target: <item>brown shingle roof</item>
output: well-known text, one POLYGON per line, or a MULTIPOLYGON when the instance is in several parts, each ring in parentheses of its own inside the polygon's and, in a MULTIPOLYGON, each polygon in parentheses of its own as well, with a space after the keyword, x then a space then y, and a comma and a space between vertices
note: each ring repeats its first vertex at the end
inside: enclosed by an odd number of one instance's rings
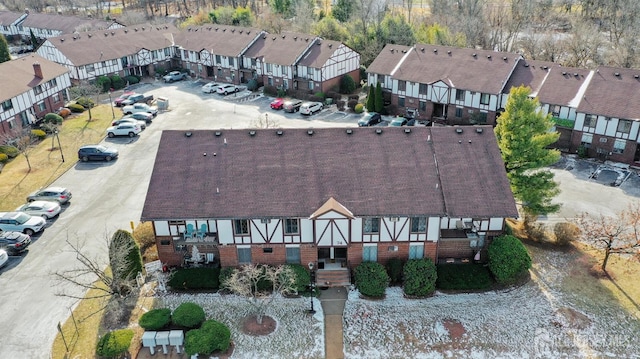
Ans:
POLYGON ((342 44, 338 41, 326 40, 319 40, 302 58, 298 64, 304 66, 315 68, 322 68, 336 51, 337 51, 342 44))
POLYGON ((115 29, 95 31, 77 34, 70 34, 51 38, 47 40, 57 48, 76 66, 91 64, 107 60, 119 59, 124 56, 135 54, 143 48, 149 50, 158 50, 174 45, 173 33, 177 31, 172 25, 161 25, 157 26, 147 24, 115 29))
POLYGON ((594 73, 590 81, 578 108, 578 112, 601 115, 611 117, 626 119, 640 119, 640 69, 634 69, 606 67, 601 66, 594 73))
POLYGON ((484 50, 422 44, 416 44, 397 68, 392 74, 396 79, 429 84, 441 80, 455 88, 493 94, 499 94, 521 56, 517 54, 484 50))
POLYGON ((90 30, 95 30, 106 29, 113 24, 113 21, 107 21, 96 19, 85 19, 73 16, 66 16, 54 14, 50 14, 34 13, 32 11, 20 25, 32 28, 58 30, 65 34, 72 33, 76 31, 80 32, 90 30))
POLYGON ((36 54, 32 54, 15 60, 8 61, 0 64, 0 83, 3 84, 0 88, 0 102, 10 99, 18 95, 26 92, 38 85, 60 76, 69 71, 66 67, 50 61, 36 54), (36 77, 33 66, 36 62, 40 64, 43 75, 43 78, 36 77))
POLYGON ((188 138, 184 131, 163 131, 142 215, 142 220, 165 219, 217 218, 309 217, 332 197, 356 216, 405 215, 445 215, 446 211, 456 215, 472 214, 479 217, 502 216, 516 216, 515 205, 509 187, 491 127, 485 127, 483 135, 471 131, 459 137, 451 127, 441 128, 415 127, 408 135, 403 128, 382 128, 383 134, 376 134, 375 128, 352 128, 350 134, 343 128, 314 129, 312 136, 304 129, 284 129, 281 136, 274 130, 220 130, 220 137, 211 130, 192 131, 188 138), (457 139, 473 137, 473 144, 460 145, 457 139))
POLYGON ((204 49, 211 51, 215 54, 225 56, 238 57, 241 53, 262 31, 256 28, 229 26, 214 24, 210 24, 204 26, 185 29, 176 35, 176 43, 186 50, 195 51, 200 51, 204 49))
POLYGON ((19 13, 7 11, 0 11, 0 25, 5 26, 9 26, 22 16, 22 13, 19 13))
POLYGON ((400 63, 407 51, 411 49, 410 46, 387 44, 382 51, 378 54, 374 60, 369 66, 366 71, 370 73, 386 75, 390 75, 396 66, 400 63))
POLYGON ((299 33, 283 32, 279 34, 265 34, 261 37, 249 48, 244 55, 249 58, 258 58, 263 57, 264 63, 277 64, 287 66, 294 65, 296 60, 302 55, 307 47, 311 45, 316 38, 314 35, 299 33))
POLYGON ((521 60, 516 66, 511 76, 503 90, 503 93, 508 94, 513 87, 525 86, 530 88, 532 95, 537 96, 537 94, 552 68, 559 65, 552 62, 531 60, 521 60))

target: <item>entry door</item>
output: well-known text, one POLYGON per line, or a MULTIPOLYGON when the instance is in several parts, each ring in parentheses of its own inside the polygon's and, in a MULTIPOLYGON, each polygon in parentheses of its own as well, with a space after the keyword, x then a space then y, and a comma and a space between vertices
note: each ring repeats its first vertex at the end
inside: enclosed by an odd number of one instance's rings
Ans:
POLYGON ((634 161, 636 162, 640 162, 640 144, 638 144, 636 148, 635 156, 634 157, 634 161))
POLYGON ((326 247, 324 248, 318 248, 318 260, 327 259, 331 259, 332 257, 332 253, 331 248, 326 248, 326 247))

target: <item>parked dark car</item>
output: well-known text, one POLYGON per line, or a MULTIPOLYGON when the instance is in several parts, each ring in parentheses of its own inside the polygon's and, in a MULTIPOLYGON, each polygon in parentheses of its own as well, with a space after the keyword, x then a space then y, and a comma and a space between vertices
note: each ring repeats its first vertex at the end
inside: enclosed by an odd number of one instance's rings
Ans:
POLYGON ((381 115, 377 113, 373 112, 369 112, 371 113, 368 113, 362 118, 358 121, 358 126, 362 127, 371 126, 378 124, 382 121, 381 115))
POLYGON ((23 233, 12 231, 4 231, 0 233, 0 248, 4 249, 8 254, 13 255, 19 254, 26 250, 31 243, 31 237, 28 235, 23 233))
POLYGON ((153 95, 137 94, 135 94, 122 101, 122 105, 125 106, 130 105, 136 103, 143 103, 147 104, 151 102, 154 98, 153 95))
POLYGON ((95 160, 110 161, 117 158, 119 154, 117 150, 113 149, 100 145, 89 145, 83 146, 78 150, 78 157, 80 161, 86 162, 90 160, 95 160))
POLYGON ((284 111, 292 113, 294 112, 298 112, 302 104, 302 102, 303 101, 294 99, 292 100, 285 101, 283 107, 284 111))
POLYGON ((137 94, 136 93, 132 91, 127 91, 125 92, 114 100, 114 103, 116 107, 120 107, 124 106, 123 102, 133 95, 137 94))

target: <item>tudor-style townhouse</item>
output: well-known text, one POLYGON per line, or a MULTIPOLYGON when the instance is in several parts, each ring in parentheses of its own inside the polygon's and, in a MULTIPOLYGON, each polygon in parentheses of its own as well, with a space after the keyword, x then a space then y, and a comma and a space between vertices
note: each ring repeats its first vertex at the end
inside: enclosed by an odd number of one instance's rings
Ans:
POLYGON ((326 92, 339 83, 343 76, 350 75, 355 81, 359 82, 360 55, 356 52, 340 42, 327 40, 309 34, 286 32, 278 34, 271 34, 263 33, 249 48, 243 55, 243 68, 251 69, 255 77, 260 77, 265 85, 273 86, 284 89, 303 90, 308 90, 312 92, 326 92))
MULTIPOLYGON (((485 250, 492 238, 503 233, 506 218, 519 216, 491 125, 468 127, 357 128, 163 131, 141 218, 153 223, 160 261, 170 266, 203 259, 193 258, 194 253, 218 261, 223 267, 251 263, 278 264, 282 263, 317 264, 319 282, 324 270, 345 270, 364 261, 386 262, 390 258, 404 259, 428 257, 440 261, 467 261, 476 258, 485 259, 485 250), (401 158, 389 155, 402 152, 401 158)), ((337 282, 348 281, 348 275, 337 282)))
POLYGON ((399 114, 409 110, 417 111, 419 120, 448 124, 495 124, 497 113, 501 109, 502 91, 522 56, 516 54, 473 49, 423 44, 412 46, 390 45, 385 47, 368 68, 368 83, 375 86, 379 81, 383 88, 391 92, 391 103, 397 107, 399 114))
POLYGON ((152 25, 146 24, 122 28, 70 34, 47 39, 37 50, 38 54, 64 66, 70 70, 70 75, 73 81, 92 80, 100 76, 116 74, 122 76, 132 75, 145 76, 154 75, 156 66, 169 69, 175 56, 174 27, 169 25, 152 25))
POLYGON ((256 28, 229 26, 214 24, 210 24, 201 27, 189 28, 175 35, 178 52, 184 68, 189 69, 192 75, 202 78, 211 79, 215 81, 238 84, 247 82, 251 79, 256 77, 254 69, 243 67, 243 55, 254 42, 266 32, 256 28))
POLYGON ((6 62, 0 64, 0 89, 0 134, 10 134, 24 126, 28 126, 48 113, 53 112, 63 106, 68 97, 67 91, 71 84, 68 70, 64 67, 47 60, 35 54, 6 62))
POLYGON ((34 13, 27 11, 20 13, 4 11, 0 13, 0 31, 5 37, 18 36, 26 39, 30 38, 31 34, 41 39, 44 39, 77 32, 83 32, 91 30, 107 30, 124 27, 123 25, 115 21, 108 21, 97 19, 85 19, 73 16, 68 16, 53 14, 34 13))

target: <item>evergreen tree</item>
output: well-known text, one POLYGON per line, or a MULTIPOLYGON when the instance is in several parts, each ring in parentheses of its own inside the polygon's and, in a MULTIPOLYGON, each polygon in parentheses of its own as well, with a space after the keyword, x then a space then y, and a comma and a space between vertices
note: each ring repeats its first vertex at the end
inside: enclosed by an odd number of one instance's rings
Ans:
POLYGON ((0 35, 0 63, 4 62, 9 61, 11 60, 11 56, 9 50, 8 44, 5 38, 1 33, 0 35))
POLYGON ((530 89, 522 86, 511 89, 506 109, 498 119, 495 131, 513 193, 515 198, 520 201, 525 214, 535 215, 552 213, 559 210, 559 205, 550 203, 559 192, 557 183, 553 181, 553 174, 543 168, 558 161, 560 154, 558 150, 548 149, 548 146, 557 141, 559 133, 550 131, 554 124, 551 120, 551 115, 545 115, 538 110, 539 104, 537 100, 529 97, 530 89))
POLYGON ((351 0, 338 0, 332 7, 331 12, 332 16, 337 20, 343 23, 347 23, 352 13, 355 9, 355 2, 351 0))
POLYGON ((128 293, 134 285, 138 273, 142 271, 143 265, 139 247, 130 232, 123 230, 117 230, 114 234, 109 245, 109 261, 113 280, 112 285, 114 292, 122 294, 128 293))
POLYGON ((380 81, 379 83, 378 81, 376 86, 375 93, 375 110, 376 112, 380 112, 383 110, 384 106, 384 101, 382 89, 380 81))
POLYGON ((33 48, 34 52, 39 44, 39 42, 38 40, 31 29, 30 30, 30 38, 31 44, 33 48))
POLYGON ((369 91, 366 104, 367 111, 371 112, 375 112, 375 90, 372 84, 369 87, 369 91))

